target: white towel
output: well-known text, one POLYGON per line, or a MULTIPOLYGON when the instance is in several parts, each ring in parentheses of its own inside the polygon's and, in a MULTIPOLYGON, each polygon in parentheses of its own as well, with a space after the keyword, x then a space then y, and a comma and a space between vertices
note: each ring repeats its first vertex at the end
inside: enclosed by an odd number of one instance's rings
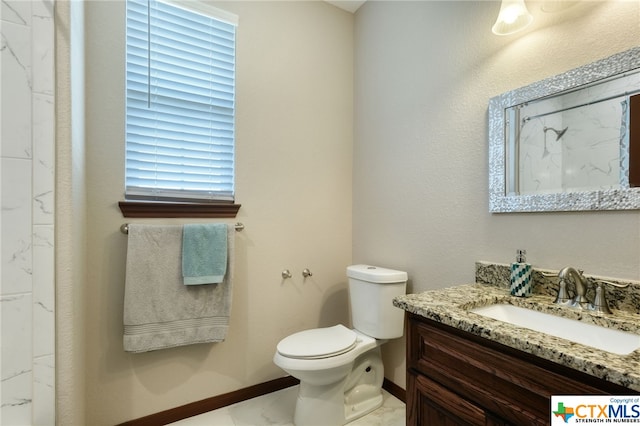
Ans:
POLYGON ((157 226, 129 224, 124 306, 124 350, 130 352, 141 352, 199 343, 221 342, 225 339, 228 329, 232 298, 235 230, 232 224, 228 226, 228 241, 227 271, 223 283, 201 286, 183 286, 182 267, 182 225, 157 226))

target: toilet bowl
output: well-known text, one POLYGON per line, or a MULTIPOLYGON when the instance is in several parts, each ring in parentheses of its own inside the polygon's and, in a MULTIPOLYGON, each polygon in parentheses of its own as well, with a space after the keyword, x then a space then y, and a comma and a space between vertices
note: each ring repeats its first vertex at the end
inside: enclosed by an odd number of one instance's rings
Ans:
POLYGON ((375 339, 341 325, 331 327, 307 330, 290 336, 282 340, 274 357, 274 363, 300 381, 300 387, 294 417, 294 423, 299 426, 306 425, 341 425, 367 414, 382 405, 381 385, 384 378, 379 346, 386 341, 375 339), (322 342, 327 343, 323 349, 322 342))
POLYGON ((382 385, 384 378, 384 371, 379 348, 387 339, 401 337, 403 332, 403 311, 392 306, 393 297, 406 293, 406 272, 397 271, 365 265, 355 265, 347 268, 354 329, 350 329, 340 324, 331 327, 311 329, 292 334, 279 341, 273 362, 301 382, 294 415, 294 423, 298 426, 314 426, 343 425, 367 414, 382 405, 382 385))

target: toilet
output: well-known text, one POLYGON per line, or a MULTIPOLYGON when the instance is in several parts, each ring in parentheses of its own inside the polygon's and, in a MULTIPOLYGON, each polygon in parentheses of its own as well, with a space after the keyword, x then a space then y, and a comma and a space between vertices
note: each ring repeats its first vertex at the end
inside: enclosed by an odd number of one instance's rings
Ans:
POLYGON ((366 265, 355 265, 347 267, 349 294, 353 330, 340 324, 330 327, 305 330, 293 334, 279 341, 273 362, 292 376, 301 381, 295 409, 294 422, 296 426, 321 426, 346 424, 369 413, 382 405, 382 386, 384 375, 380 346, 388 340, 401 337, 403 333, 404 311, 393 306, 392 299, 406 293, 407 272, 366 265))

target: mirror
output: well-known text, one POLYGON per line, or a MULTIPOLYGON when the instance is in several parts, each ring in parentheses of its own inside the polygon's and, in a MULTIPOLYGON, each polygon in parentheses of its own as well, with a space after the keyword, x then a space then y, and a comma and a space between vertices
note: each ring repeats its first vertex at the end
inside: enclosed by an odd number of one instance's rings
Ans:
POLYGON ((636 129, 640 124, 640 46, 493 98, 489 101, 489 203, 491 212, 526 212, 640 209, 640 189, 633 176, 640 173, 640 165, 635 164, 640 154, 633 151, 640 142, 640 132, 636 129))

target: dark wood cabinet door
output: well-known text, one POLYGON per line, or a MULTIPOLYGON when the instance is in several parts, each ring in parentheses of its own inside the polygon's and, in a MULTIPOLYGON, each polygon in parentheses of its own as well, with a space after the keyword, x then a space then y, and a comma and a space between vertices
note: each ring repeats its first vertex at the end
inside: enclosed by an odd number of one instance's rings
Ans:
POLYGON ((407 424, 413 425, 446 426, 483 426, 497 423, 487 423, 487 417, 483 409, 462 398, 458 395, 426 377, 411 373, 407 380, 413 382, 410 386, 412 390, 409 398, 411 399, 414 413, 409 413, 407 424))

